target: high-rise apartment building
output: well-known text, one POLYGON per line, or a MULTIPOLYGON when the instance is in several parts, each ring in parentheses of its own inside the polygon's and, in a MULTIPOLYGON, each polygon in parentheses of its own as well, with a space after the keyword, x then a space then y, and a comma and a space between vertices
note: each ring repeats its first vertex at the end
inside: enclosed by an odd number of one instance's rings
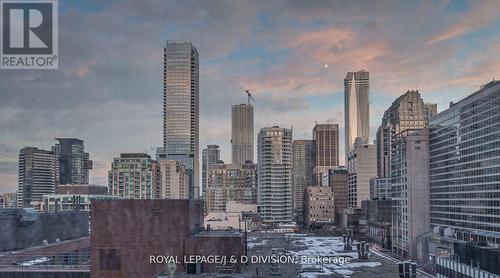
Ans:
POLYGON ((297 213, 301 214, 303 207, 304 191, 307 186, 313 186, 313 169, 315 164, 314 151, 314 145, 313 140, 293 140, 293 178, 292 182, 293 186, 293 207, 297 213))
POLYGON ((451 103, 449 108, 432 118, 429 125, 430 171, 430 221, 436 235, 453 242, 472 242, 492 245, 500 243, 500 107, 500 81, 493 81, 483 86, 480 90, 455 103, 451 103))
POLYGON ((257 170, 256 165, 249 162, 246 164, 230 164, 216 163, 210 170, 208 176, 208 184, 206 194, 206 207, 208 212, 226 212, 226 205, 228 201, 235 201, 242 204, 257 204, 257 170))
POLYGON ((392 144, 391 167, 391 174, 392 224, 392 230, 391 234, 392 244, 392 252, 400 257, 413 260, 417 259, 417 247, 418 239, 426 233, 430 231, 429 214, 429 160, 428 129, 422 129, 420 130, 408 130, 399 135, 398 134, 392 144))
POLYGON ((427 128, 430 117, 436 115, 438 105, 429 103, 424 103, 418 90, 409 90, 404 94, 397 98, 392 104, 384 113, 381 126, 378 128, 376 137, 377 151, 377 171, 378 177, 382 177, 390 178, 391 166, 390 167, 391 145, 396 135, 401 134, 406 130, 427 128))
POLYGON ((183 164, 178 161, 172 160, 159 160, 159 169, 161 173, 161 181, 160 194, 159 198, 164 199, 189 199, 189 176, 186 168, 183 164))
POLYGON ((361 138, 363 144, 368 143, 369 137, 369 72, 364 70, 356 72, 348 72, 344 81, 345 103, 345 137, 346 157, 351 150, 353 149, 356 138, 361 138))
POLYGON ((292 221, 293 216, 292 179, 292 168, 293 164, 292 151, 292 130, 275 126, 261 129, 258 136, 258 202, 260 206, 260 212, 263 222, 271 223, 288 222, 292 221))
POLYGON ((55 138, 59 142, 52 147, 52 151, 56 156, 59 162, 59 168, 60 172, 59 177, 60 179, 59 184, 89 184, 89 170, 92 169, 92 162, 89 158, 89 154, 84 151, 84 143, 82 140, 74 138, 55 138))
POLYGON ((189 183, 190 187, 190 198, 199 198, 199 82, 199 58, 197 50, 191 42, 175 42, 167 41, 164 51, 163 100, 163 148, 164 154, 160 154, 159 158, 164 159, 177 160, 187 167, 190 179, 189 183))
POLYGON ((27 147, 20 150, 19 157, 18 186, 17 205, 20 207, 32 206, 32 202, 41 201, 44 194, 54 194, 59 182, 59 163, 53 152, 32 147, 27 147))
POLYGON ((151 159, 150 155, 143 153, 122 153, 119 158, 114 158, 111 167, 111 169, 108 173, 108 184, 110 195, 117 195, 127 199, 155 199, 160 197, 161 176, 159 166, 156 160, 151 159))
POLYGON ((348 195, 349 207, 355 208, 356 207, 361 207, 361 201, 370 199, 370 179, 376 177, 376 150, 375 145, 362 143, 361 138, 358 137, 352 150, 348 154, 347 166, 348 174, 348 195))
POLYGON ((232 164, 244 164, 248 161, 254 161, 254 107, 250 103, 246 104, 232 105, 231 115, 232 123, 232 132, 231 136, 232 152, 232 164))
POLYGON ((212 166, 217 163, 220 159, 220 153, 219 146, 217 145, 207 145, 207 147, 202 150, 202 195, 201 193, 202 200, 205 200, 206 189, 208 184, 208 174, 211 169, 212 166))
POLYGON ((313 129, 313 138, 315 150, 315 162, 314 171, 315 185, 320 185, 323 177, 328 175, 328 171, 338 166, 339 164, 339 131, 338 124, 316 124, 313 129))

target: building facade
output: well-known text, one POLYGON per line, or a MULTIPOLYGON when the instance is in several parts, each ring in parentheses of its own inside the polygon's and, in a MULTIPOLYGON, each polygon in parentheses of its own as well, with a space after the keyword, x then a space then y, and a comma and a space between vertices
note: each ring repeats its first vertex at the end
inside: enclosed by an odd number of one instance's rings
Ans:
POLYGON ((305 222, 304 220, 306 226, 316 225, 320 225, 333 224, 335 220, 334 198, 334 194, 331 187, 327 186, 308 186, 305 191, 304 196, 304 214, 305 222))
POLYGON ((263 222, 271 223, 288 222, 293 221, 292 174, 293 159, 292 156, 292 130, 275 126, 260 129, 258 140, 258 201, 260 208, 260 212, 263 222))
POLYGON ((208 179, 208 183, 206 195, 206 207, 208 212, 225 212, 227 203, 231 201, 235 201, 242 204, 257 204, 257 169, 256 165, 251 163, 243 164, 230 164, 216 163, 209 172, 208 179))
POLYGON ((143 153, 122 153, 119 158, 114 158, 111 166, 111 170, 108 173, 108 185, 111 195, 116 195, 126 199, 155 199, 160 197, 161 186, 161 176, 159 166, 156 160, 151 159, 150 155, 143 153))
POLYGON ((363 70, 356 72, 348 72, 344 80, 345 116, 345 135, 346 157, 353 148, 356 138, 360 137, 363 143, 368 143, 369 137, 369 72, 363 70))
POLYGON ((315 164, 314 151, 314 145, 313 140, 293 140, 293 181, 292 179, 293 186, 293 207, 297 214, 302 214, 303 210, 304 191, 307 186, 313 186, 313 169, 315 164))
POLYGON ((347 169, 342 167, 337 167, 339 168, 329 170, 328 181, 323 183, 323 186, 327 185, 331 187, 333 192, 334 200, 335 220, 337 224, 340 220, 340 216, 341 212, 349 207, 348 204, 349 199, 348 196, 348 173, 347 169))
POLYGON ((361 201, 370 199, 370 179, 376 177, 376 150, 375 145, 362 143, 360 138, 357 138, 353 148, 349 153, 347 162, 348 178, 348 203, 349 207, 361 207, 361 201))
POLYGON ((392 242, 392 252, 400 257, 413 260, 417 259, 417 243, 419 238, 430 231, 429 214, 429 160, 428 129, 422 129, 420 130, 408 130, 399 135, 397 135, 392 145, 391 166, 391 198, 393 202, 392 217, 392 230, 391 234, 392 242))
POLYGON ((232 155, 232 164, 244 164, 248 161, 254 161, 254 107, 249 103, 245 104, 232 105, 231 113, 232 127, 231 135, 232 155))
POLYGON ((59 181, 59 162, 54 153, 53 152, 32 147, 27 147, 20 150, 19 156, 18 175, 18 188, 17 203, 18 207, 28 207, 32 205, 32 202, 41 201, 43 196, 47 194, 54 194, 57 188, 59 181))
POLYGON ((390 200, 391 198, 391 180, 388 176, 387 178, 383 177, 385 178, 374 178, 370 179, 370 199, 386 200, 390 200))
POLYGON ((163 149, 159 149, 166 153, 158 155, 160 159, 164 159, 177 160, 187 167, 190 178, 189 183, 189 190, 190 198, 199 198, 199 58, 197 50, 191 42, 175 42, 167 41, 164 51, 163 98, 163 149))
POLYGON ((189 176, 186 168, 183 164, 178 161, 172 160, 159 160, 159 169, 161 173, 161 185, 160 194, 159 198, 164 199, 189 199, 189 176))
POLYGON ((456 103, 451 103, 450 107, 433 118, 430 123, 430 219, 431 225, 437 236, 444 240, 474 242, 492 245, 500 243, 500 188, 500 81, 493 81, 485 85, 481 89, 456 103))
POLYGON ((339 164, 339 131, 338 124, 316 124, 313 130, 313 138, 315 150, 315 164, 314 171, 315 185, 320 185, 323 177, 328 175, 328 171, 333 168, 337 167, 339 164))
POLYGON ((205 200, 206 188, 208 184, 208 174, 212 166, 217 163, 220 159, 220 153, 219 146, 217 145, 207 145, 207 147, 202 150, 202 195, 201 193, 202 200, 205 200))
POLYGON ((60 179, 59 184, 89 184, 89 170, 92 169, 92 162, 89 158, 89 154, 84 151, 84 143, 82 140, 74 138, 55 138, 59 141, 54 147, 53 145, 52 150, 59 162, 59 168, 60 172, 59 177, 60 179))
POLYGON ((401 133, 406 130, 413 129, 420 129, 428 127, 430 117, 436 115, 438 105, 424 102, 418 90, 409 90, 404 94, 397 98, 392 104, 384 113, 381 125, 378 129, 376 137, 377 151, 377 175, 382 178, 384 177, 389 178, 391 171, 390 163, 391 151, 391 145, 396 135, 401 133))

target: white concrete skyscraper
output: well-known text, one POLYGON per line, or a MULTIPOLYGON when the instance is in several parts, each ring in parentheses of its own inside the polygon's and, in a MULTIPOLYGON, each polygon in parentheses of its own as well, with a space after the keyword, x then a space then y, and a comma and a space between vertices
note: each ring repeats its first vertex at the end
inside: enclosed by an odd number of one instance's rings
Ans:
POLYGON ((345 102, 345 137, 346 157, 352 149, 356 138, 360 137, 363 144, 367 144, 369 139, 369 72, 363 70, 356 72, 348 72, 344 80, 345 102))
POLYGON ((189 174, 189 195, 191 199, 195 198, 199 198, 199 58, 197 50, 191 42, 177 42, 167 41, 164 51, 164 70, 163 83, 164 87, 163 96, 163 155, 159 155, 160 159, 169 159, 178 161, 185 165, 189 174))
POLYGON ((232 105, 232 135, 231 139, 232 147, 232 164, 245 164, 246 161, 254 161, 254 107, 250 104, 244 104, 232 105))
POLYGON ((258 140, 258 185, 257 189, 258 203, 260 207, 260 211, 263 222, 272 223, 289 222, 293 220, 292 171, 293 162, 292 151, 292 130, 275 126, 274 127, 262 128, 259 133, 258 140))

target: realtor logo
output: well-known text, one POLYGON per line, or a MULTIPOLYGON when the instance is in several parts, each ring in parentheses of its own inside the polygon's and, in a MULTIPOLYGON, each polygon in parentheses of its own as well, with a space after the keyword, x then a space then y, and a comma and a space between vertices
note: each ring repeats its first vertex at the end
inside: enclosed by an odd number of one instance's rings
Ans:
POLYGON ((1 35, 2 41, 0 45, 0 69, 58 69, 58 17, 57 0, 23 1, 17 1, 2 1, 0 14, 2 18, 1 35))

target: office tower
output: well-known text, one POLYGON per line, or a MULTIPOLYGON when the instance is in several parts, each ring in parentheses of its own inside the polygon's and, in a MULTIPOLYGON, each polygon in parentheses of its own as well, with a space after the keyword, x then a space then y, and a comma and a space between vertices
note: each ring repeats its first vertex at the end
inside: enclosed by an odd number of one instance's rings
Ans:
POLYGON ((292 221, 292 211, 293 207, 292 192, 292 130, 275 126, 261 129, 258 136, 258 202, 260 206, 260 212, 263 222, 271 223, 288 222, 292 221))
POLYGON ((161 174, 160 173, 159 166, 156 160, 151 159, 150 155, 143 153, 122 153, 119 158, 114 158, 111 166, 111 170, 108 173, 108 185, 111 195, 117 195, 127 199, 155 199, 160 197, 161 174))
POLYGON ((313 138, 315 146, 315 164, 314 171, 315 185, 320 185, 321 183, 322 177, 327 176, 329 170, 334 168, 339 165, 339 130, 337 124, 316 124, 313 129, 313 138))
POLYGON ((243 164, 225 164, 222 162, 214 165, 209 172, 208 179, 208 183, 205 203, 206 201, 207 212, 226 212, 226 202, 233 201, 244 204, 257 204, 257 172, 256 165, 251 163, 243 164))
POLYGON ((205 200, 206 188, 207 188, 208 180, 208 174, 212 166, 217 163, 220 159, 220 153, 219 146, 217 145, 207 145, 207 147, 202 150, 202 200, 205 200))
POLYGON ((328 184, 332 189, 334 197, 335 222, 338 224, 340 216, 340 214, 343 210, 348 208, 348 170, 342 167, 337 167, 339 168, 329 170, 328 180, 328 184))
POLYGON ((331 187, 327 186, 308 186, 305 191, 304 196, 304 216, 306 228, 311 225, 316 225, 333 224, 335 216, 334 203, 334 195, 331 187))
POLYGON ((370 179, 370 199, 385 200, 390 200, 391 198, 391 178, 387 177, 382 177, 384 178, 374 178, 370 179))
POLYGON ((231 137, 232 151, 232 164, 244 164, 248 161, 254 161, 254 107, 249 103, 245 104, 232 105, 232 133, 231 137))
POLYGON ((363 70, 356 72, 348 72, 344 80, 345 102, 345 136, 346 156, 353 149, 356 138, 360 137, 364 144, 368 143, 369 137, 369 72, 363 70))
POLYGON ((307 186, 313 185, 313 169, 315 164, 314 151, 314 145, 312 140, 293 140, 293 177, 292 181, 293 189, 293 207, 296 212, 301 215, 303 211, 303 201, 304 191, 307 186))
POLYGON ((392 145, 391 166, 391 181, 392 187, 391 192, 392 204, 392 230, 391 234, 392 242, 392 252, 400 257, 413 260, 417 259, 417 245, 418 239, 426 233, 430 231, 429 214, 429 150, 428 129, 422 129, 420 130, 408 130, 396 137, 392 145))
POLYGON ((32 147, 27 147, 20 150, 19 157, 18 187, 17 204, 20 207, 27 207, 31 206, 32 202, 41 201, 44 194, 53 194, 58 186, 59 180, 59 164, 53 152, 32 147))
POLYGON ((348 189, 349 207, 361 207, 361 201, 370 199, 370 179, 376 177, 376 150, 375 145, 362 143, 361 138, 358 137, 352 150, 348 154, 347 166, 348 174, 348 189))
POLYGON ((92 162, 89 158, 89 154, 84 151, 84 143, 82 140, 74 138, 55 138, 59 142, 52 147, 52 151, 56 156, 59 161, 59 168, 60 172, 59 177, 60 179, 59 184, 89 184, 89 169, 92 169, 92 162))
POLYGON ((429 138, 430 158, 430 221, 436 236, 441 236, 441 241, 456 242, 463 244, 467 242, 491 244, 500 244, 500 199, 500 108, 500 81, 493 81, 483 86, 479 90, 456 103, 450 103, 450 107, 431 119, 429 126, 430 132, 429 138))
POLYGON ((430 117, 436 115, 437 105, 429 103, 424 103, 418 90, 417 91, 409 90, 404 94, 397 98, 392 104, 384 113, 382 120, 381 126, 378 128, 376 137, 377 151, 377 173, 378 177, 384 177, 389 178, 391 169, 390 163, 391 149, 391 145, 396 135, 410 129, 421 129, 427 127, 430 117))
POLYGON ((163 150, 166 154, 159 154, 158 157, 178 161, 185 165, 189 174, 190 198, 195 199, 199 199, 199 59, 197 49, 193 46, 191 42, 175 42, 167 41, 164 51, 163 102, 163 150))
POLYGON ((160 194, 159 198, 164 199, 189 199, 189 176, 186 168, 183 164, 178 161, 172 160, 159 160, 159 167, 161 174, 161 185, 160 194))

